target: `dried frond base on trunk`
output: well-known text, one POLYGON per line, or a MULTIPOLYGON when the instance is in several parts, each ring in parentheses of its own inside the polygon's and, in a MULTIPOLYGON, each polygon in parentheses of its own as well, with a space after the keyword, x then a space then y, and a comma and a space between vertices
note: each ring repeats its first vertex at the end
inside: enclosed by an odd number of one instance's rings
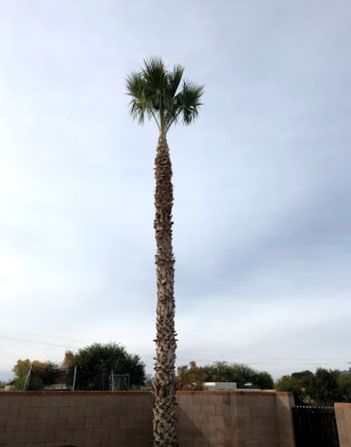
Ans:
POLYGON ((176 336, 174 323, 175 311, 174 288, 174 259, 172 245, 172 213, 173 199, 172 172, 171 163, 166 138, 160 134, 155 161, 155 175, 156 181, 155 204, 156 212, 154 224, 157 248, 156 259, 157 285, 156 358, 154 388, 155 400, 153 415, 154 447, 177 447, 175 405, 175 390, 176 386, 175 369, 176 336))

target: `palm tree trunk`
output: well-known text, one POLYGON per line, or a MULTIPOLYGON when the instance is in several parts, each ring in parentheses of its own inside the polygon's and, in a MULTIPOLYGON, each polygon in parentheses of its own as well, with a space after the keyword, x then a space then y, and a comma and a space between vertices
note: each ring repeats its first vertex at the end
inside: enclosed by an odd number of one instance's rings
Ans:
POLYGON ((172 169, 166 137, 161 133, 159 137, 155 162, 155 177, 156 181, 155 202, 156 211, 154 225, 156 236, 157 251, 156 256, 157 287, 156 348, 156 358, 154 388, 155 401, 153 413, 153 423, 154 447, 177 447, 175 407, 175 400, 176 380, 175 375, 176 341, 175 324, 174 320, 175 314, 174 285, 174 260, 172 244, 172 212, 173 200, 172 169))

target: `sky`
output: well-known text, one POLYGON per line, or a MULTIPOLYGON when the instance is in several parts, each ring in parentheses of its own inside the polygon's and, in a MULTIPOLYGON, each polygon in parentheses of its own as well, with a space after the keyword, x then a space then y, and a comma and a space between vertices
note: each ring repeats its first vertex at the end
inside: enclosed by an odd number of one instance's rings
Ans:
POLYGON ((151 373, 154 353, 156 290, 155 285, 153 215, 153 165, 158 131, 153 122, 140 126, 129 117, 125 81, 130 72, 141 69, 145 57, 161 56, 170 69, 175 63, 185 66, 185 78, 206 86, 199 118, 191 127, 176 126, 168 135, 174 173, 174 248, 176 260, 176 325, 178 336, 177 366, 194 360, 200 365, 217 361, 242 362, 278 377, 289 372, 319 367, 345 369, 350 368, 351 262, 350 155, 351 75, 351 7, 349 1, 209 0, 176 1, 60 0, 0 0, 0 379, 7 379, 17 358, 62 361, 66 348, 75 351, 94 342, 117 342, 141 357, 151 373))

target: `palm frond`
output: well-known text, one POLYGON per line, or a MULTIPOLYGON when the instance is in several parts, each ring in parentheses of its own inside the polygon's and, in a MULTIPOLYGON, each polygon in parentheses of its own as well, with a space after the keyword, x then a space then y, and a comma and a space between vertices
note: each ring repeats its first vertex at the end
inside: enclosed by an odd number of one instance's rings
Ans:
POLYGON ((138 120, 139 124, 143 124, 145 119, 145 112, 147 111, 142 102, 139 102, 133 99, 130 103, 130 115, 131 115, 133 119, 138 120))
POLYGON ((166 133, 171 125, 177 121, 179 113, 179 105, 177 99, 177 92, 179 88, 184 71, 184 67, 177 65, 173 67, 173 71, 168 73, 168 86, 167 93, 163 99, 165 107, 166 112, 165 117, 165 127, 166 133))
POLYGON ((182 122, 186 125, 189 125, 197 116, 199 112, 199 107, 203 104, 199 101, 204 92, 204 86, 199 86, 193 83, 188 82, 184 82, 182 91, 180 93, 177 98, 179 103, 180 113, 182 118, 182 122))
POLYGON ((133 119, 137 119, 140 124, 144 122, 145 113, 147 108, 144 92, 145 88, 144 84, 144 80, 140 73, 131 73, 127 78, 127 94, 132 98, 130 102, 130 113, 133 119))
POLYGON ((169 84, 169 94, 173 97, 174 97, 177 91, 181 81, 184 71, 184 67, 180 66, 181 65, 178 65, 174 66, 173 71, 168 74, 169 84))
POLYGON ((144 61, 145 67, 142 72, 145 84, 145 95, 148 100, 155 106, 153 107, 159 108, 162 104, 162 98, 167 90, 168 84, 167 72, 162 60, 154 57, 144 61))
POLYGON ((141 74, 137 72, 132 72, 131 74, 127 76, 126 82, 127 86, 127 94, 128 94, 132 96, 136 96, 141 92, 144 83, 141 74))

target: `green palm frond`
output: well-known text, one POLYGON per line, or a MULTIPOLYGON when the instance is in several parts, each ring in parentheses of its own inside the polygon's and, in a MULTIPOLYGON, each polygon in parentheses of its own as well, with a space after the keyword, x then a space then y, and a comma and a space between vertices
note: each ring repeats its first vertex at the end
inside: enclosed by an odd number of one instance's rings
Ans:
POLYGON ((127 92, 130 96, 135 97, 139 97, 143 92, 144 84, 144 80, 140 74, 141 73, 132 72, 127 78, 127 92))
POLYGON ((146 115, 149 118, 154 118, 159 128, 163 133, 167 132, 172 124, 180 121, 188 126, 197 116, 201 104, 200 99, 204 91, 203 87, 192 83, 186 82, 181 86, 184 68, 178 65, 174 67, 172 71, 167 71, 162 59, 153 57, 144 61, 144 68, 139 72, 133 73, 127 77, 127 94, 131 96, 130 107, 130 112, 133 118, 143 123, 146 115))
POLYGON ((161 59, 153 58, 148 60, 144 61, 145 67, 142 72, 145 84, 145 95, 147 99, 150 103, 150 105, 158 111, 162 106, 163 99, 166 95, 168 84, 167 73, 165 69, 164 65, 161 59))
POLYGON ((154 89, 155 93, 158 90, 166 89, 168 84, 167 73, 164 64, 162 60, 158 58, 151 58, 144 61, 145 68, 142 71, 146 86, 150 89, 154 89))
POLYGON ((172 97, 174 97, 177 91, 181 81, 184 71, 184 67, 178 65, 174 67, 172 72, 168 74, 169 82, 169 92, 172 97))
POLYGON ((184 83, 183 88, 178 98, 180 106, 182 120, 185 125, 189 125, 198 115, 199 111, 199 107, 203 104, 200 101, 201 96, 203 95, 204 90, 204 86, 198 86, 193 83, 184 83))
POLYGON ((147 107, 146 102, 144 96, 144 80, 139 73, 133 73, 127 77, 127 94, 132 97, 130 104, 130 113, 133 118, 138 120, 141 125, 144 121, 145 115, 146 110, 147 112, 147 107))

